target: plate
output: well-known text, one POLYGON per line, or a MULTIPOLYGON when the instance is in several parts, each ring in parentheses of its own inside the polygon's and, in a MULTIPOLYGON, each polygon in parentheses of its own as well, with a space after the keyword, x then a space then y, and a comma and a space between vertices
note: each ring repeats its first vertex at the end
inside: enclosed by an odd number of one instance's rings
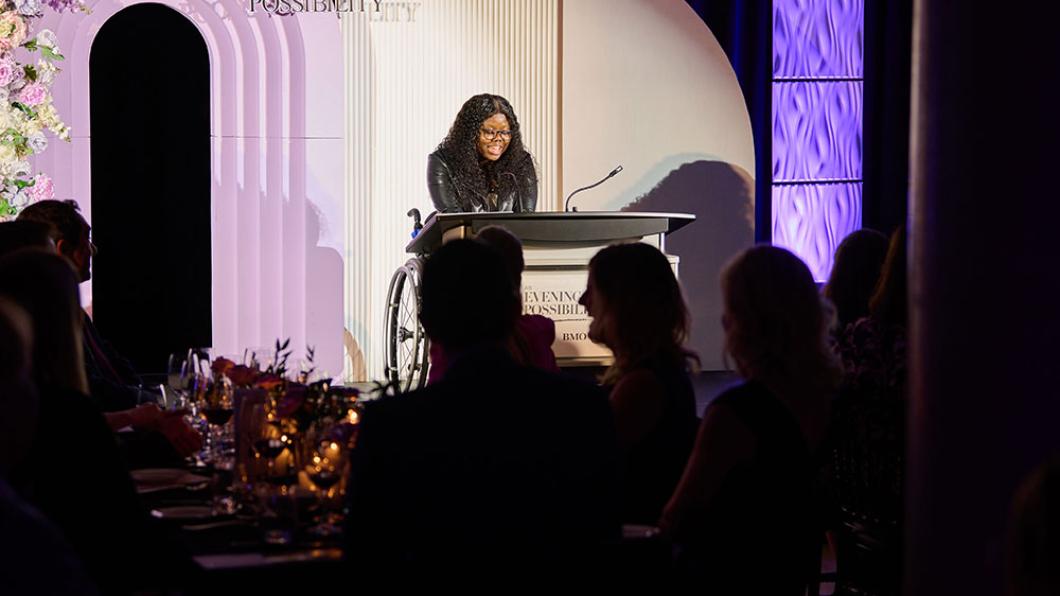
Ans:
POLYGON ((143 485, 174 484, 182 480, 189 473, 184 470, 175 468, 171 469, 159 468, 161 469, 140 469, 131 471, 130 474, 135 483, 143 485))
POLYGON ((211 506, 173 506, 171 507, 163 507, 157 508, 152 511, 152 515, 160 519, 182 521, 196 521, 217 518, 211 506))

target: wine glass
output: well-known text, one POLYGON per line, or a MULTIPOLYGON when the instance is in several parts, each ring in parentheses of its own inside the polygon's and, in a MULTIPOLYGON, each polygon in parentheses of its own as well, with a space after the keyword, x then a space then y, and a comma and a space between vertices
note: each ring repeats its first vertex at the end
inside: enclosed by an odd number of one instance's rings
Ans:
POLYGON ((348 458, 348 449, 346 445, 326 437, 318 442, 309 462, 305 465, 305 471, 317 490, 321 514, 319 523, 310 530, 314 535, 324 537, 334 536, 341 533, 339 516, 333 514, 331 505, 340 495, 340 484, 345 475, 348 458))
POLYGON ((206 450, 217 467, 228 469, 233 462, 228 457, 231 445, 231 433, 227 432, 229 424, 234 414, 233 399, 233 392, 231 383, 225 376, 219 376, 208 383, 203 391, 197 391, 198 403, 198 412, 206 421, 208 425, 208 432, 206 436, 206 450))

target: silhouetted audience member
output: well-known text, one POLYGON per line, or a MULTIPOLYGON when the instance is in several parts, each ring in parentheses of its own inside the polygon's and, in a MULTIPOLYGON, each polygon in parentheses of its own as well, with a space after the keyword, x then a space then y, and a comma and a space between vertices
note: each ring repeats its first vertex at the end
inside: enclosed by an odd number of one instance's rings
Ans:
MULTIPOLYGON (((551 347, 555 339, 555 323, 550 319, 541 315, 531 314, 523 314, 517 318, 513 332, 507 343, 513 359, 520 365, 531 366, 550 372, 559 372, 559 367, 551 347)), ((502 258, 511 277, 513 285, 521 298, 521 286, 522 274, 525 267, 522 244, 512 233, 500 226, 487 226, 478 232, 474 239, 497 251, 502 258)), ((435 341, 430 344, 430 366, 428 378, 429 384, 435 382, 443 376, 449 364, 446 351, 440 342, 435 341)))
POLYGON ((838 338, 838 348, 845 370, 845 385, 859 393, 881 396, 887 394, 895 398, 904 398, 906 375, 907 316, 906 231, 903 225, 892 235, 880 277, 869 303, 869 314, 846 327, 838 338))
POLYGON ((841 242, 836 251, 832 271, 823 293, 832 303, 836 309, 837 329, 842 330, 848 325, 869 314, 869 302, 877 285, 884 260, 887 253, 888 241, 885 235, 873 229, 861 229, 850 234, 841 242))
POLYGON ((32 323, 32 377, 39 393, 38 421, 27 457, 12 471, 11 482, 29 501, 61 529, 103 593, 120 593, 166 581, 164 570, 179 560, 158 541, 120 454, 115 438, 97 407, 87 396, 87 383, 81 355, 79 302, 75 272, 64 258, 43 251, 28 249, 0 257, 0 295, 11 299, 28 313, 32 323))
POLYGON ((1060 457, 1053 456, 1029 475, 1016 491, 1010 516, 1007 549, 1007 596, 1054 596, 1060 593, 1060 511, 1060 457))
POLYGON ((837 337, 837 346, 845 371, 842 389, 834 405, 833 423, 829 439, 832 455, 831 469, 827 477, 835 507, 834 529, 837 572, 837 591, 884 594, 900 594, 903 556, 904 484, 906 429, 906 236, 904 226, 893 234, 877 287, 869 303, 869 315, 847 326, 837 337))
MULTIPOLYGON (((202 444, 202 437, 178 415, 165 414, 153 403, 158 396, 141 388, 141 381, 130 363, 116 352, 99 334, 90 317, 82 312, 81 318, 82 353, 89 385, 89 394, 105 414, 105 418, 113 430, 131 428, 135 431, 121 434, 121 447, 131 467, 167 466, 178 465, 184 457, 198 451, 202 444)), ((44 200, 34 203, 22 210, 16 223, 49 226, 56 250, 77 270, 79 283, 91 279, 91 261, 96 249, 90 238, 90 227, 79 212, 75 201, 44 200)))
POLYGON ((831 400, 841 372, 829 345, 827 328, 831 318, 830 308, 820 295, 808 267, 790 252, 772 246, 758 246, 739 254, 722 273, 726 351, 746 382, 723 393, 708 407, 698 434, 693 455, 660 523, 680 547, 679 568, 695 580, 689 584, 699 592, 715 594, 804 594, 814 560, 819 562, 821 532, 814 522, 814 453, 825 436, 831 400))
POLYGON ((588 568, 588 559, 599 542, 618 537, 616 448, 611 417, 605 397, 593 385, 517 365, 504 345, 519 313, 519 299, 498 253, 470 239, 448 242, 427 260, 423 276, 421 320, 430 338, 443 342, 451 358, 449 370, 439 382, 405 395, 387 396, 366 406, 355 450, 349 487, 353 515, 348 528, 348 555, 360 573, 395 574, 392 579, 416 577, 466 584, 513 572, 509 578, 552 576, 588 568))
POLYGON ((602 381, 608 389, 620 448, 624 458, 623 522, 654 525, 675 488, 690 455, 698 424, 694 393, 689 376, 690 368, 698 365, 698 357, 684 346, 690 325, 690 317, 679 285, 667 258, 655 247, 642 243, 609 245, 590 260, 587 287, 580 300, 592 318, 588 334, 592 341, 606 345, 614 353, 614 363, 604 374, 602 381))
POLYGON ((55 229, 49 224, 41 222, 24 220, 25 221, 14 221, 0 222, 0 257, 16 250, 29 247, 56 250, 54 241, 55 229))
POLYGON ((21 498, 7 482, 7 475, 28 456, 32 443, 39 405, 31 377, 30 355, 32 340, 30 319, 24 310, 5 298, 0 298, 0 588, 7 596, 25 596, 41 594, 91 595, 97 593, 79 561, 59 530, 40 513, 21 498))
MULTIPOLYGON (((140 388, 141 380, 129 361, 116 352, 99 334, 88 314, 82 316, 84 349, 84 356, 91 395, 105 412, 125 410, 136 407, 139 403, 156 401, 155 395, 140 388)), ((27 206, 18 214, 18 221, 34 221, 53 226, 55 233, 54 241, 59 254, 67 258, 76 269, 79 277, 79 283, 91 279, 91 262, 96 250, 91 240, 91 228, 79 212, 78 204, 71 200, 42 200, 27 206)))

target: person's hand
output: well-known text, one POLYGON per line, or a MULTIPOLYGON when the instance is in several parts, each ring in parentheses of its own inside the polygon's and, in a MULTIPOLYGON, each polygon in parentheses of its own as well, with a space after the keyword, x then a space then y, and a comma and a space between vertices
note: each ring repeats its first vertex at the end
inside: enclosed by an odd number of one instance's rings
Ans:
POLYGON ((162 412, 157 429, 168 441, 181 457, 186 457, 200 451, 203 445, 203 438, 200 433, 191 427, 184 418, 185 412, 180 410, 162 412))
POLYGON ((155 430, 159 425, 163 415, 162 411, 156 404, 150 403, 148 404, 143 404, 126 411, 128 418, 128 425, 137 430, 155 430))

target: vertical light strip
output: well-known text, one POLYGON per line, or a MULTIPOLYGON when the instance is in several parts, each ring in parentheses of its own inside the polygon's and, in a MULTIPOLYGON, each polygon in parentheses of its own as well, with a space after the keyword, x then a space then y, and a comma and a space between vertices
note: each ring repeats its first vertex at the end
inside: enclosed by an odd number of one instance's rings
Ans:
POLYGON ((819 281, 827 278, 831 269, 835 248, 842 239, 861 226, 862 167, 861 158, 863 74, 862 56, 863 26, 863 0, 822 0, 807 3, 801 0, 773 0, 773 143, 772 236, 774 244, 790 249, 803 259, 819 281))
POLYGON ((346 76, 344 93, 346 109, 345 118, 345 173, 344 192, 345 252, 343 259, 346 267, 344 301, 345 306, 344 325, 347 332, 347 357, 344 362, 344 378, 356 381, 364 381, 370 379, 364 359, 370 335, 372 298, 377 291, 371 283, 369 256, 372 244, 371 191, 370 178, 372 149, 371 144, 372 122, 371 115, 372 69, 367 20, 346 13, 342 18, 344 58, 346 76))

